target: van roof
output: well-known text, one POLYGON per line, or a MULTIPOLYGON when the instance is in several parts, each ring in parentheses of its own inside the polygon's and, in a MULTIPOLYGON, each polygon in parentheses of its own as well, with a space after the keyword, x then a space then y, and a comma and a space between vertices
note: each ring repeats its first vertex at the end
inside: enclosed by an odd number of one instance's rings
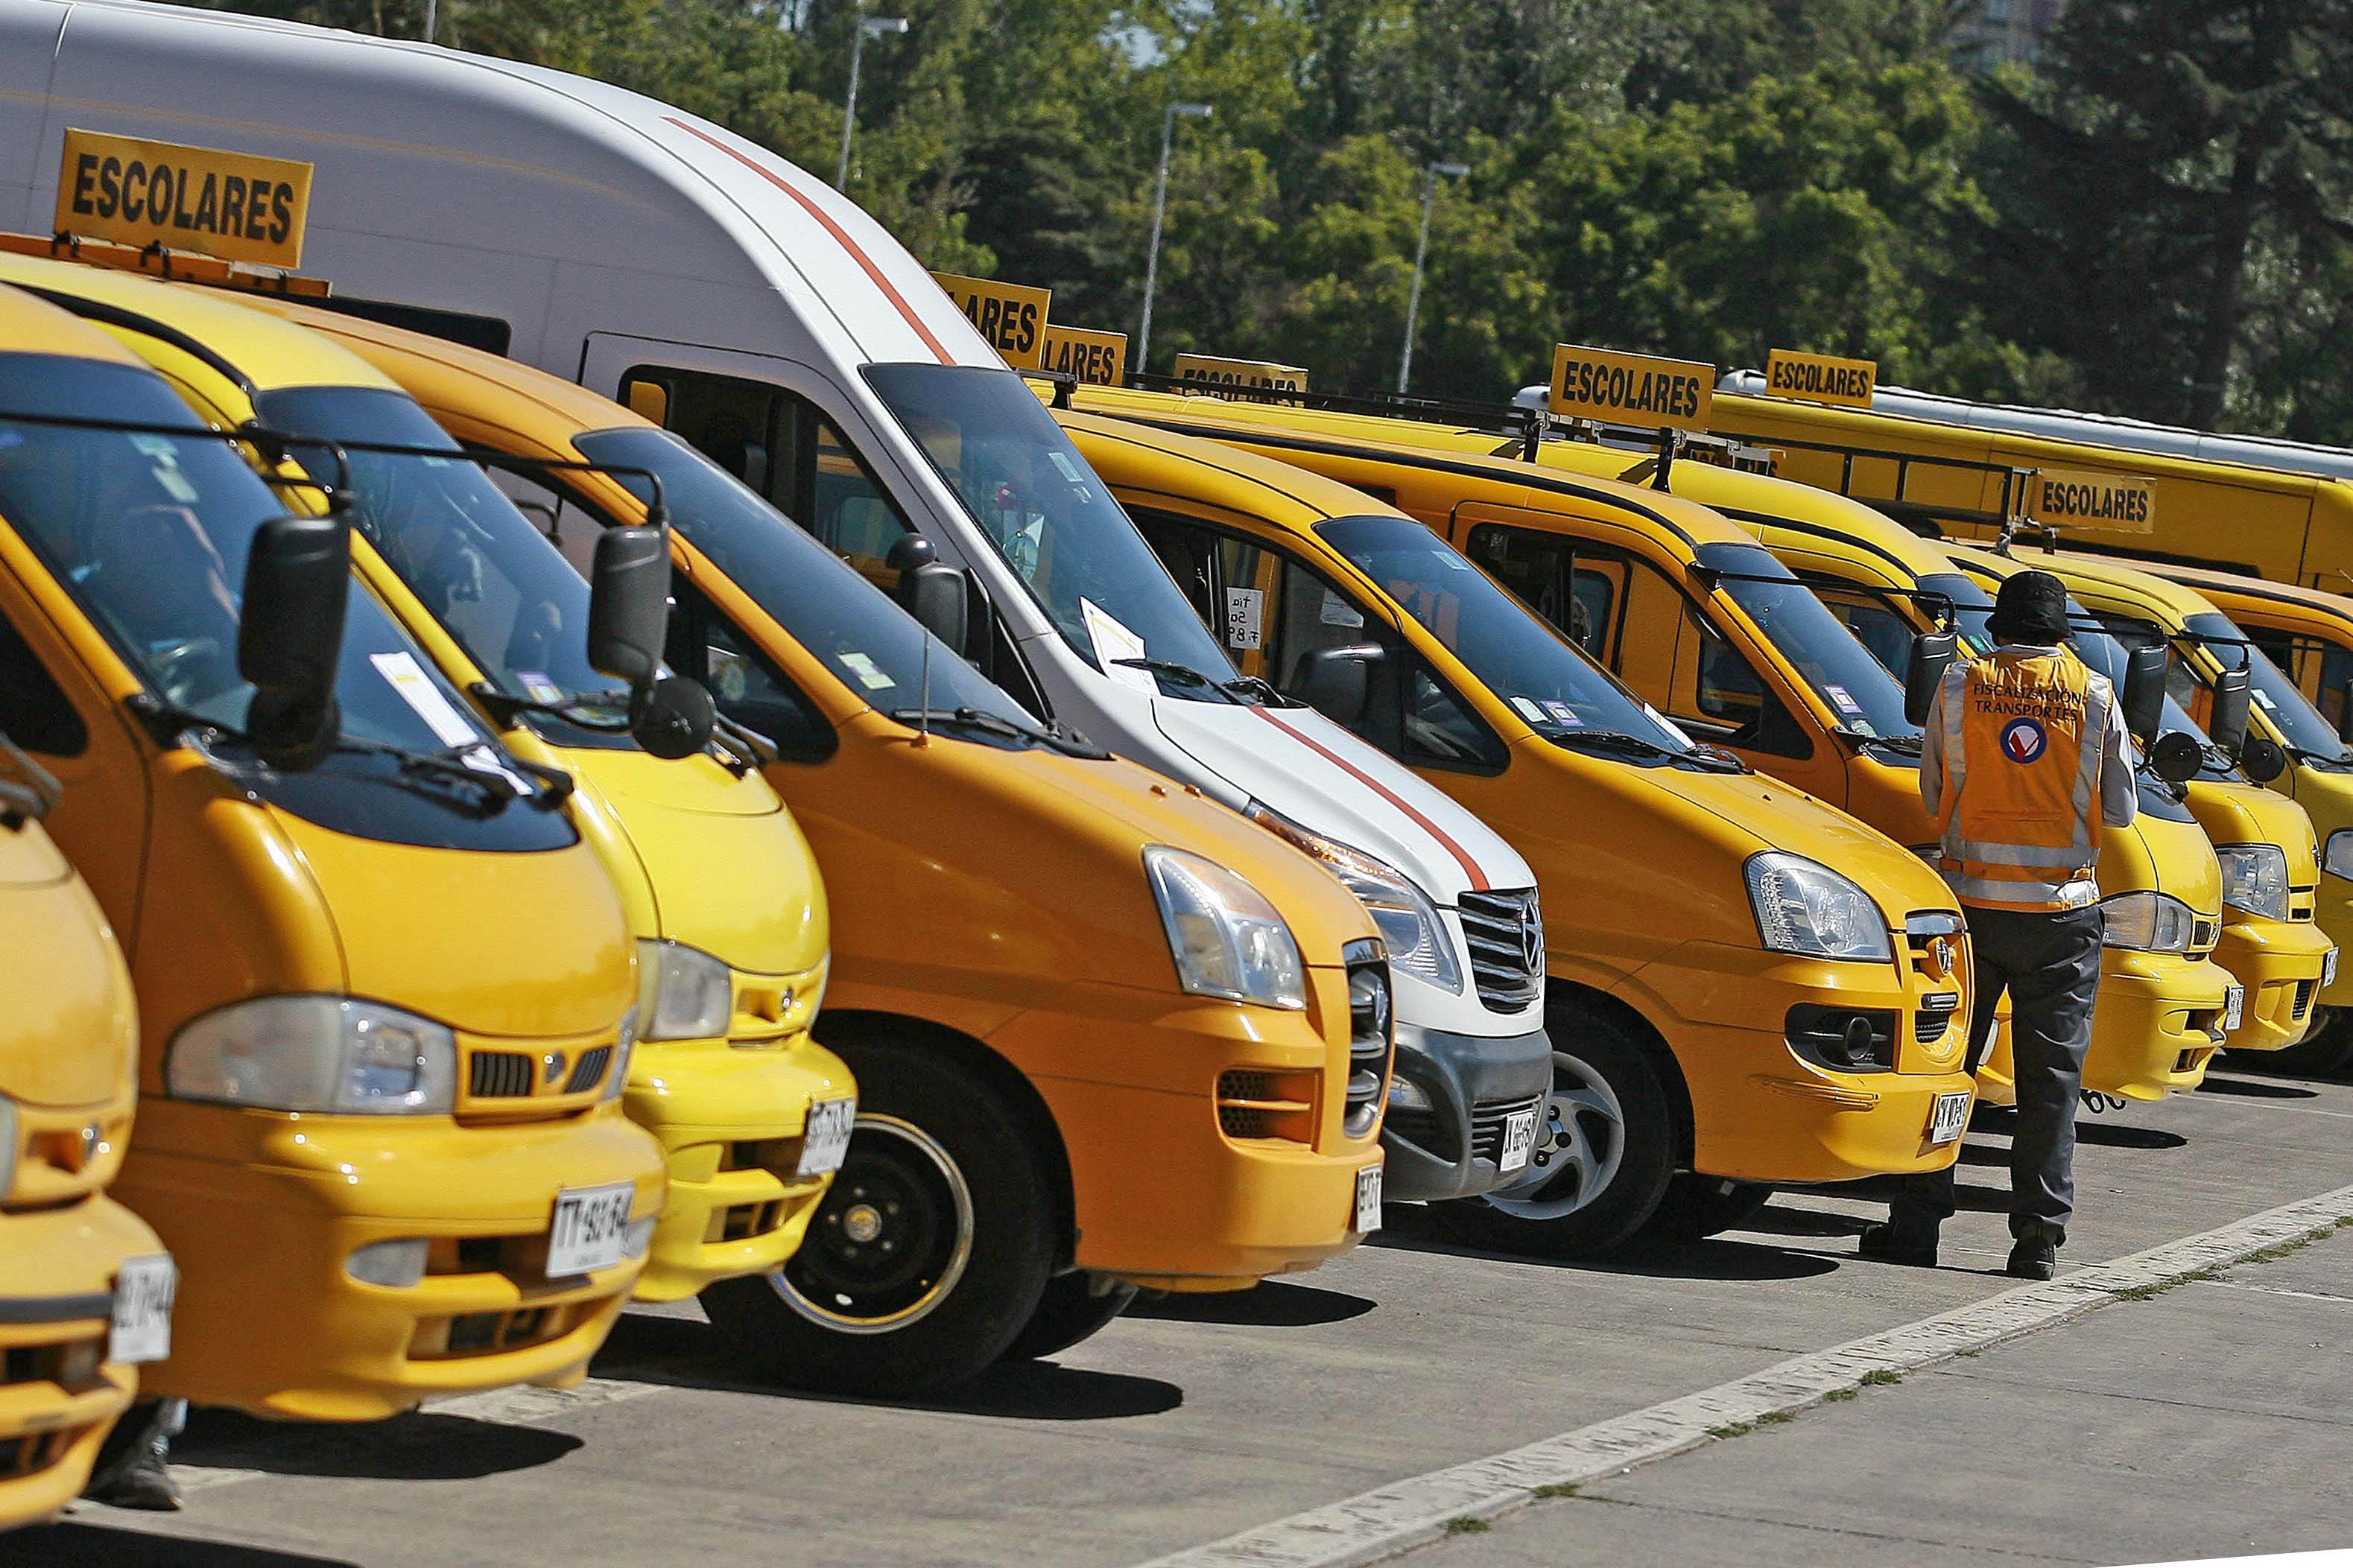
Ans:
POLYGON ((2204 592, 2219 591, 2294 605, 2342 620, 2353 621, 2353 602, 2341 594, 2323 589, 2283 583, 2210 569, 2169 563, 2146 563, 2140 568, 2149 574, 2183 584, 2204 592))
POLYGON ((1240 510, 1299 532, 1330 518, 1371 515, 1402 516, 1396 508, 1344 483, 1270 458, 1212 441, 1169 432, 1127 419, 1071 410, 1057 412, 1056 417, 1071 432, 1148 450, 1174 479, 1186 469, 1195 480, 1207 472, 1215 474, 1214 495, 1194 489, 1192 497, 1240 510))
POLYGON ((142 366, 144 363, 117 341, 59 307, 18 289, 0 283, 0 353, 47 355, 104 361, 142 366))

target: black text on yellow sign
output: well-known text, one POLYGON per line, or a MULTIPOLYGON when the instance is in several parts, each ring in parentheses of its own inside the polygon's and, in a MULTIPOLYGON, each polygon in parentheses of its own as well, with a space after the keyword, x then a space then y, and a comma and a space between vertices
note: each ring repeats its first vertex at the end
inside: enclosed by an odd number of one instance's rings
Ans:
POLYGON ((1014 369, 1041 369, 1050 295, 1048 289, 934 271, 933 276, 990 344, 1014 369))
POLYGON ((2036 471, 2027 482, 2027 516, 2036 522, 2081 530, 2147 533, 2154 531, 2154 483, 2149 478, 2116 476, 2099 472, 2046 468, 2036 471))
POLYGON ((1600 349, 1561 344, 1556 346, 1550 387, 1550 408, 1556 416, 1653 427, 1705 429, 1711 417, 1715 369, 1704 363, 1622 353, 1600 349))
POLYGON ((1123 332, 1049 325, 1046 330, 1040 369, 1072 375, 1082 384, 1118 386, 1124 383, 1128 336, 1123 332))
POLYGON ((1173 374, 1176 380, 1218 385, 1293 392, 1305 392, 1307 373, 1304 368, 1264 362, 1181 353, 1175 357, 1173 374))
POLYGON ((1774 396, 1841 406, 1869 408, 1875 390, 1877 369, 1875 362, 1774 349, 1769 353, 1767 369, 1767 391, 1774 396))
POLYGON ((292 269, 300 264, 311 191, 312 164, 244 153, 69 129, 65 133, 55 225, 58 231, 144 247, 153 243, 227 259, 292 269))

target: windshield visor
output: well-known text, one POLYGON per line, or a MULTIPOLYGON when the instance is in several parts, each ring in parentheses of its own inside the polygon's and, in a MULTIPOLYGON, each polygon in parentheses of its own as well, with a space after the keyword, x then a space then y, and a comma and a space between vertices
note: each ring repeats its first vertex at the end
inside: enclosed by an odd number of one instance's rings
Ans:
POLYGON ((989 545, 1024 583, 1064 641, 1087 662, 1124 684, 1182 698, 1229 700, 1213 683, 1231 682, 1236 673, 1166 569, 1028 385, 1015 373, 976 367, 889 363, 864 367, 866 379, 957 498, 989 545), (1146 657, 1193 669, 1201 682, 1155 675, 1116 660, 1146 657))
POLYGON ((1815 595, 1773 555, 1758 545, 1719 543, 1700 546, 1695 557, 1701 568, 1723 574, 1717 591, 1731 598, 1836 719, 1841 732, 1863 740, 1911 737, 1920 733, 1904 716, 1904 689, 1815 595))
POLYGON ((1400 517, 1365 516, 1322 522, 1314 530, 1444 646, 1493 693, 1509 704, 1537 733, 1558 742, 1592 731, 1630 735, 1678 755, 1689 749, 1684 738, 1657 722, 1641 700, 1553 632, 1493 582, 1420 523, 1400 517))

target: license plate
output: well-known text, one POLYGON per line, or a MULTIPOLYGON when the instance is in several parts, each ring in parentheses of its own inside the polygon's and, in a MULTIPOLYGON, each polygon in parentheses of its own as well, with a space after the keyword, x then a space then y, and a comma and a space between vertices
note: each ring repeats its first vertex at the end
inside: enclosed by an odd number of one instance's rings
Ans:
POLYGON ((176 1287, 176 1268, 170 1256, 151 1256, 126 1260, 119 1272, 113 1294, 107 1360, 114 1363, 142 1363, 167 1359, 170 1349, 170 1320, 176 1287))
POLYGON ((2242 1024, 2245 992, 2243 986, 2233 984, 2227 989, 2221 1027, 2226 1035, 2237 1032, 2242 1024))
POLYGON ((804 1178, 837 1172, 843 1163, 853 1129, 856 1103, 854 1097, 812 1101, 809 1107, 797 1173, 804 1178))
POLYGON ((549 1235, 547 1276, 554 1279, 583 1275, 613 1266, 621 1260, 635 1194, 634 1184, 626 1183, 595 1188, 559 1192, 549 1235))
POLYGON ((2340 950, 2333 946, 2325 956, 2322 973, 2322 988, 2327 989, 2333 986, 2337 976, 2340 950))
POLYGON ((1512 1114, 1506 1121, 1499 1166, 1502 1172, 1509 1173, 1524 1168, 1528 1163, 1535 1138, 1539 1114, 1537 1110, 1533 1109, 1512 1114))
POLYGON ((1382 1226, 1383 1167, 1377 1164, 1360 1169, 1356 1173, 1354 1205, 1353 1229, 1360 1234, 1371 1234, 1382 1226))
POLYGON ((1936 1098, 1928 1130, 1928 1141, 1931 1146, 1944 1145, 1958 1140, 1966 1130, 1973 1094, 1967 1091, 1940 1092, 1936 1098))

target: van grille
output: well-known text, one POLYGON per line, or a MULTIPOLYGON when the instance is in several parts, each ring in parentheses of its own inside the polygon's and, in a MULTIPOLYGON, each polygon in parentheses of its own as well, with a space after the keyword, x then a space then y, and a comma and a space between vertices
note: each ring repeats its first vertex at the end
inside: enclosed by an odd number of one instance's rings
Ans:
POLYGON ((1237 1139, 1282 1138, 1305 1144, 1314 1142, 1314 1076, 1259 1068, 1229 1068, 1220 1073, 1216 1085, 1218 1121, 1225 1136, 1237 1139))
POLYGON ((2307 1016, 2318 984, 2316 980, 2307 979, 2296 982, 2292 1005, 2292 1020, 2302 1020, 2307 1016))
POLYGON ((532 1095, 539 1061, 529 1054, 500 1051, 476 1051, 472 1053, 470 1073, 470 1091, 475 1099, 525 1097, 532 1095))
POLYGON ((1361 941, 1350 943, 1345 950, 1350 1015, 1350 1057, 1342 1132, 1352 1139, 1369 1136, 1377 1126, 1388 1088, 1395 1037, 1389 973, 1385 950, 1376 942, 1361 941))
POLYGON ((602 1079, 613 1048, 607 1046, 598 1046, 582 1053, 575 1062, 565 1084, 565 1093, 583 1092, 595 1087, 602 1079))
POLYGON ((1480 998, 1492 1009, 1516 1013, 1536 1001, 1543 991, 1542 924, 1536 891, 1527 889, 1513 891, 1464 892, 1457 904, 1470 951, 1473 978, 1480 998))

